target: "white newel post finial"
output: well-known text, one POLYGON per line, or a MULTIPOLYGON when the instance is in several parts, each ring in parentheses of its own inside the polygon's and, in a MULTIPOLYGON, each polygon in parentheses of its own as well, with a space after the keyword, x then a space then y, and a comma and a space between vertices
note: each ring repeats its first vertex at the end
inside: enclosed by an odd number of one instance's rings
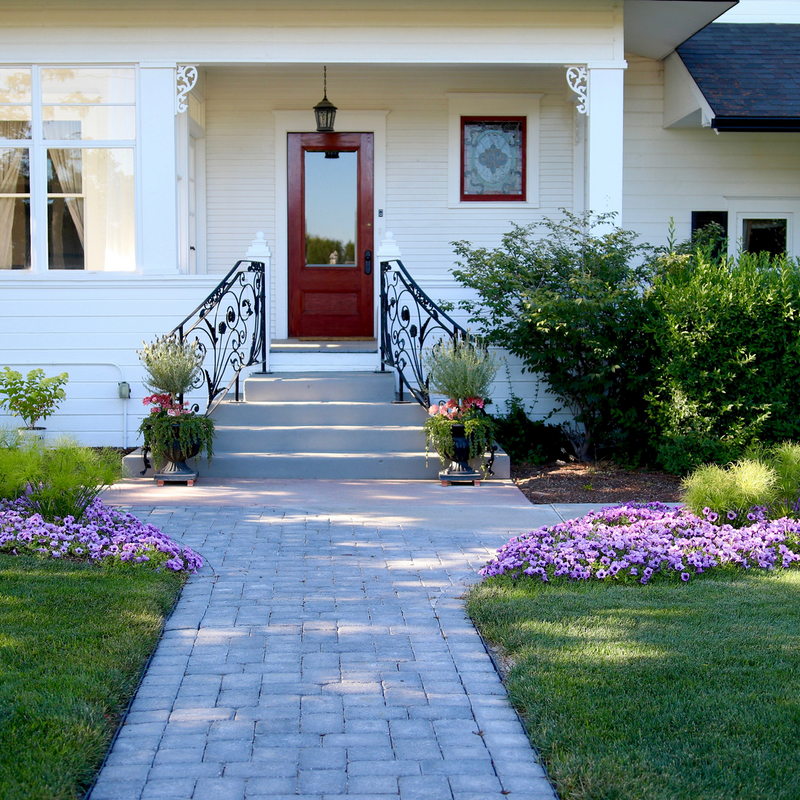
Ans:
POLYGON ((264 309, 266 340, 266 360, 265 369, 267 373, 271 370, 269 362, 271 339, 271 305, 272 291, 271 268, 271 252, 263 231, 258 231, 246 253, 245 259, 252 261, 264 263, 264 281, 266 300, 264 309))
POLYGON ((377 259, 379 263, 383 261, 388 261, 401 258, 400 248, 391 231, 387 231, 384 238, 379 245, 377 253, 377 259))

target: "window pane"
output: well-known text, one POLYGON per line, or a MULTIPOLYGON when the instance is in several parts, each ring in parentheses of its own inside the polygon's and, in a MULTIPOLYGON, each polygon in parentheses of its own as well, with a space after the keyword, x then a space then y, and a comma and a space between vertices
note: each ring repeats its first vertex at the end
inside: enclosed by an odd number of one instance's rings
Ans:
POLYGON ((29 148, 0 148, 0 195, 13 194, 29 194, 30 188, 29 148))
POLYGON ((355 266, 357 207, 357 182, 358 156, 356 152, 337 152, 334 158, 323 152, 313 152, 305 151, 305 188, 306 264, 317 266, 355 266))
POLYGON ((103 106, 97 107, 77 105, 73 106, 43 106, 43 136, 48 140, 135 140, 135 107, 125 107, 103 106))
POLYGON ((42 81, 43 104, 89 104, 122 103, 134 104, 135 100, 135 71, 131 68, 117 68, 96 67, 92 68, 73 68, 41 69, 42 81))
POLYGON ((0 103, 31 103, 31 72, 29 69, 7 68, 0 68, 0 103))
POLYGON ((0 106, 0 139, 10 139, 14 140, 25 139, 29 139, 31 135, 31 110, 29 106, 0 106))
POLYGON ((84 236, 83 220, 84 216, 84 198, 49 198, 48 203, 48 254, 50 269, 81 270, 85 269, 84 236))
POLYGON ((100 271, 131 271, 135 269, 135 242, 133 149, 86 148, 82 149, 50 148, 48 152, 48 164, 51 172, 49 206, 50 269, 82 269, 100 271), (74 195, 70 197, 51 196, 59 194, 74 195))
POLYGON ((16 198, 0 196, 0 270, 17 269, 29 269, 31 265, 30 234, 30 203, 29 198, 16 198))
POLYGON ((82 149, 72 149, 52 148, 47 150, 48 194, 82 194, 82 149))
POLYGON ((782 255, 786 253, 787 247, 787 219, 743 219, 743 246, 745 251, 752 253, 767 252, 773 255, 782 255))

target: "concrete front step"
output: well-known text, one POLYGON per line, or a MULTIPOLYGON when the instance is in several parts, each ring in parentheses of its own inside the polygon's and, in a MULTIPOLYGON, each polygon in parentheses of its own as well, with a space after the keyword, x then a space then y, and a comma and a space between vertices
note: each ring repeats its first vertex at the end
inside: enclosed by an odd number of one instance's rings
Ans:
POLYGON ((217 426, 301 425, 312 424, 323 424, 373 426, 412 426, 421 430, 428 413, 418 403, 362 402, 343 401, 327 402, 241 402, 225 401, 218 406, 211 415, 217 426))
POLYGON ((336 401, 367 402, 390 402, 395 399, 395 375, 390 372, 357 372, 350 371, 325 373, 316 372, 255 374, 246 379, 244 385, 245 402, 332 402, 336 401))
POLYGON ((259 450, 275 453, 321 453, 338 452, 344 454, 356 454, 364 452, 417 452, 424 449, 425 441, 421 426, 411 426, 315 425, 267 425, 239 427, 229 426, 217 426, 218 452, 236 453, 251 450, 256 442, 259 450))
MULTIPOLYGON (((331 479, 352 480, 357 479, 394 480, 436 480, 443 467, 436 453, 430 453, 427 465, 424 452, 370 453, 349 454, 345 453, 259 453, 216 453, 210 464, 204 457, 186 462, 200 473, 200 477, 284 479, 331 479)), ((505 452, 498 452, 493 468, 495 480, 510 478, 510 462, 505 452)), ((143 467, 140 450, 125 457, 125 464, 129 475, 139 477, 143 467)), ((144 477, 153 477, 151 468, 144 477)))

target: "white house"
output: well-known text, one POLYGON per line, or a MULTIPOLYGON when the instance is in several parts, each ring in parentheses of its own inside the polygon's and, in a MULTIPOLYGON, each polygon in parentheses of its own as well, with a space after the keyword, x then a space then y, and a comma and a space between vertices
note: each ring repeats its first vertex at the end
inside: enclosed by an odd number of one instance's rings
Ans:
MULTIPOLYGON (((789 100, 763 112, 754 100, 738 117, 759 116, 762 126, 724 126, 732 102, 709 72, 709 52, 769 83, 748 44, 747 28, 780 37, 800 28, 800 10, 794 2, 715 0, 447 0, 294 0, 289 4, 266 0, 85 0, 79 4, 6 0, 0 39, 0 365, 69 372, 68 399, 50 424, 94 444, 133 444, 144 392, 135 348, 178 324, 249 251, 269 266, 269 369, 378 369, 379 258, 397 244, 406 267, 425 292, 437 299, 459 295, 451 276, 454 239, 493 247, 513 221, 523 224, 568 211, 613 212, 650 243, 664 242, 672 218, 681 237, 706 218, 725 219, 733 238, 775 236, 792 255, 800 255, 800 129, 797 73, 780 80, 789 100), (338 107, 333 133, 318 133, 313 108, 323 95, 323 68, 327 68, 327 98, 338 107), (744 38, 695 35, 711 24, 737 28, 744 38), (344 352, 325 352, 318 340, 364 339, 344 352), (132 385, 132 399, 119 399, 120 382, 132 385)), ((516 392, 532 398, 536 387, 515 372, 516 392)))

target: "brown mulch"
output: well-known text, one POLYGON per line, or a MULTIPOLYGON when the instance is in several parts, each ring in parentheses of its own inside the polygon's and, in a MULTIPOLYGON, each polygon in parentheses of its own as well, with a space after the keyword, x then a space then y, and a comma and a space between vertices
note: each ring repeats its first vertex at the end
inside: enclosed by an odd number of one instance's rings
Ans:
POLYGON ((679 502, 680 478, 666 473, 626 470, 610 464, 593 464, 556 462, 539 466, 524 463, 511 465, 511 478, 531 503, 537 504, 560 503, 591 503, 599 506, 619 504, 626 502, 679 502))

